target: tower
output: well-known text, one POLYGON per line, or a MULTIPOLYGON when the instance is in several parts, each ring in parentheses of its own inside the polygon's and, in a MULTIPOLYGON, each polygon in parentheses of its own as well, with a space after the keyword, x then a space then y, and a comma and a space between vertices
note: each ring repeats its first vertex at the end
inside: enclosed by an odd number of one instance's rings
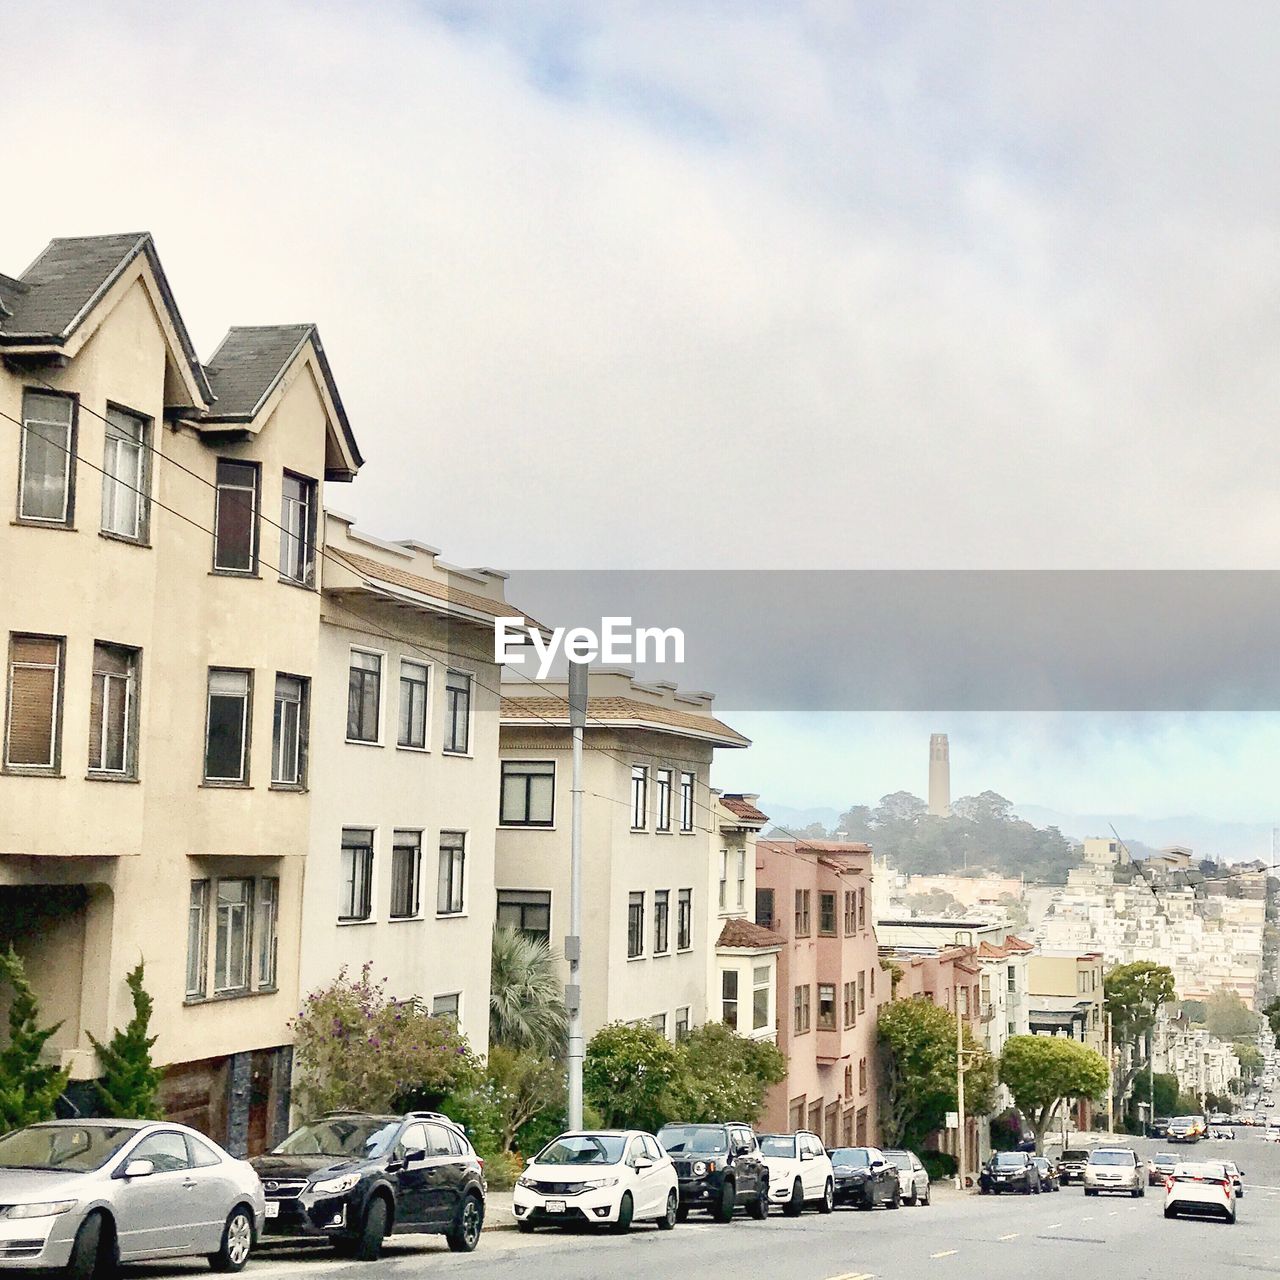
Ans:
POLYGON ((936 733, 931 735, 930 744, 928 799, 928 811, 932 816, 950 816, 950 800, 949 743, 947 733, 936 733))

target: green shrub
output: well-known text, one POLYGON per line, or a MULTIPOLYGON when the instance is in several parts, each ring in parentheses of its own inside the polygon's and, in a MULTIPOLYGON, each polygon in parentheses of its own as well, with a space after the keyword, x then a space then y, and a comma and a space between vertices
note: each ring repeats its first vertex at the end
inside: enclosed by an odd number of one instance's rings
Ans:
POLYGON ((920 1159, 929 1175, 930 1181, 935 1181, 954 1177, 957 1170, 957 1159, 948 1153, 936 1151, 922 1151, 920 1155, 920 1159))

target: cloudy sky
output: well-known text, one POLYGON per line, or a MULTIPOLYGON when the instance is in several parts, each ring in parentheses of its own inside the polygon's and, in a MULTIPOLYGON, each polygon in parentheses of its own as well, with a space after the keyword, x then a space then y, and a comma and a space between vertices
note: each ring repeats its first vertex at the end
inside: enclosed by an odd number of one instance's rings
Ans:
MULTIPOLYGON (((421 537, 458 562, 533 568, 1271 567, 1280 524, 1276 498, 1280 168, 1269 162, 1280 94, 1280 25, 1266 6, 1177 4, 734 3, 233 3, 76 5, 9 5, 4 18, 5 66, 23 69, 0 108, 11 187, 0 223, 0 270, 19 272, 51 235, 150 229, 202 353, 233 323, 317 320, 369 466, 329 500, 385 535, 421 537)), ((1240 719, 1186 737, 1177 765, 1190 807, 1265 809, 1273 786, 1240 719), (1207 781, 1224 758, 1219 729, 1244 767, 1234 790, 1207 781)), ((1145 780, 1154 729, 1117 721, 1099 765, 1060 752, 1057 783, 1080 808, 1133 765, 1135 810, 1165 802, 1145 780)), ((794 764, 812 726, 778 726, 783 787, 798 794, 814 766, 794 764)), ((881 731, 905 746, 918 727, 903 718, 881 731)))

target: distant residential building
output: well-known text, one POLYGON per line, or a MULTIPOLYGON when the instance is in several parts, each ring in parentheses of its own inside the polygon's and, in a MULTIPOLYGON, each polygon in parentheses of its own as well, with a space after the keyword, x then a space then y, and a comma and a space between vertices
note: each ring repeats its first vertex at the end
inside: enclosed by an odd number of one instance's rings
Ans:
POLYGON ((1028 1025, 1030 1034, 1059 1035, 1077 1040, 1105 1054, 1104 981, 1105 962, 1101 953, 1059 954, 1041 952, 1030 954, 1028 961, 1029 1002, 1028 1025))

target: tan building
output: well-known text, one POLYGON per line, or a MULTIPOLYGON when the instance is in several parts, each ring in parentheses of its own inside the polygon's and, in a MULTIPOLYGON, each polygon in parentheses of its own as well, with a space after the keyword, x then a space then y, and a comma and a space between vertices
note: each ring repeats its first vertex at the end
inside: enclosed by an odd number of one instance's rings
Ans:
POLYGON ((205 366, 197 359, 149 235, 55 240, 19 278, 0 276, 0 484, 14 515, 0 530, 0 622, 5 648, 3 763, 0 767, 0 946, 12 943, 26 960, 49 1019, 63 1022, 51 1044, 80 1083, 97 1072, 88 1033, 104 1038, 130 1015, 124 973, 144 959, 169 1110, 240 1149, 259 1149, 286 1119, 290 1018, 296 1010, 303 869, 310 833, 305 750, 307 708, 319 657, 316 525, 322 481, 351 480, 362 461, 316 330, 308 325, 232 330, 205 366))
MULTIPOLYGON (((709 781, 714 750, 749 746, 748 740, 712 716, 712 695, 680 692, 670 684, 643 685, 627 670, 603 668, 591 671, 584 755, 582 1001, 585 1036, 612 1021, 650 1022, 673 1038, 706 1019, 709 1002, 712 902, 719 889, 720 849, 727 848, 709 781)), ((547 936, 558 952, 568 931, 570 844, 570 739, 566 682, 504 682, 500 738, 501 800, 496 847, 497 922, 547 936)), ((738 889, 735 869, 725 891, 736 905, 738 889)))
POLYGON ((1028 961, 1029 1007, 1028 1025, 1029 1033, 1063 1035, 1079 1040, 1104 1055, 1106 1036, 1104 1006, 1104 958, 1101 953, 1059 954, 1046 952, 1030 954, 1028 961))

